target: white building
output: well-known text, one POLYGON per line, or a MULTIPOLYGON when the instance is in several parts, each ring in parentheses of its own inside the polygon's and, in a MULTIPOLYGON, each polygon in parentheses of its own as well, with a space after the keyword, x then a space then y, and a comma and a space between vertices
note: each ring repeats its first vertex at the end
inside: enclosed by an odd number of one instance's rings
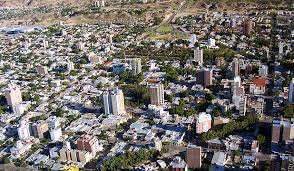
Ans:
POLYGON ((16 145, 10 149, 12 159, 16 159, 20 157, 28 151, 30 150, 31 146, 31 144, 30 143, 26 143, 26 144, 20 141, 17 141, 16 145))
POLYGON ((216 44, 215 39, 211 38, 210 38, 208 40, 208 47, 211 48, 216 46, 216 45, 215 42, 216 44))
POLYGON ((69 60, 67 62, 67 71, 70 72, 72 70, 74 70, 74 63, 69 60))
POLYGON ((30 136, 30 132, 29 123, 27 121, 24 120, 20 121, 20 124, 18 130, 17 128, 19 139, 24 140, 28 139, 30 136))
POLYGON ((283 42, 279 42, 278 45, 279 50, 279 54, 283 54, 284 52, 284 43, 283 42))
POLYGON ((124 96, 122 90, 115 88, 115 89, 109 92, 110 91, 107 91, 103 93, 103 97, 104 113, 107 114, 111 114, 118 115, 126 113, 125 108, 124 100, 124 96))
POLYGON ((259 76, 264 77, 266 77, 268 74, 268 66, 267 65, 262 65, 259 69, 258 73, 259 71, 259 76))
POLYGON ((203 51, 201 48, 200 50, 198 46, 195 50, 194 48, 194 60, 198 65, 202 66, 203 64, 203 51))
POLYGON ((60 140, 60 139, 62 135, 62 131, 60 127, 56 127, 58 128, 50 129, 50 137, 52 141, 56 141, 60 140))

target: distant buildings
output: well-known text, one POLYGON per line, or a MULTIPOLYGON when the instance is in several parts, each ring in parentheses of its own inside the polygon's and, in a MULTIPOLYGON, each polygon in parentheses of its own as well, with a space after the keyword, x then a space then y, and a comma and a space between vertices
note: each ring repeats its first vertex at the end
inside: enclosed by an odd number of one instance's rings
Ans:
POLYGON ((204 112, 199 113, 196 117, 196 133, 198 134, 202 133, 207 132, 211 129, 212 121, 211 115, 204 112))
POLYGON ((253 25, 252 21, 249 19, 247 20, 245 20, 244 25, 244 33, 246 36, 250 36, 251 34, 252 29, 253 25))
POLYGON ((172 162, 171 162, 169 167, 169 171, 188 171, 188 166, 184 160, 182 159, 180 158, 182 157, 177 156, 177 158, 176 156, 172 162))
POLYGON ((28 151, 29 151, 32 145, 31 143, 26 143, 21 141, 17 141, 16 145, 11 148, 10 150, 12 159, 16 159, 20 157, 26 153, 28 151))
POLYGON ((141 58, 132 58, 131 61, 131 73, 134 75, 136 75, 142 72, 142 69, 141 58))
POLYGON ((199 84, 203 86, 209 86, 213 85, 212 78, 213 80, 213 72, 212 70, 207 68, 204 68, 202 69, 196 73, 196 84, 199 84))
POLYGON ((291 119, 274 119, 272 123, 272 143, 277 143, 275 144, 282 142, 293 139, 294 137, 294 122, 293 118, 291 119))
POLYGON ((25 140, 29 138, 30 136, 30 126, 28 122, 24 120, 20 121, 20 124, 17 130, 19 139, 21 140, 25 140))
POLYGON ((294 77, 290 83, 289 87, 289 91, 288 98, 289 103, 294 103, 294 77))
POLYGON ((202 164, 202 150, 201 146, 189 145, 188 146, 186 152, 186 160, 188 167, 188 168, 197 169, 201 168, 202 164))
POLYGON ((234 58, 232 62, 232 75, 234 78, 240 75, 240 67, 239 60, 236 58, 234 58))
POLYGON ((101 64, 102 62, 102 58, 101 57, 96 55, 96 54, 92 52, 88 54, 88 59, 91 64, 101 64))
POLYGON ((209 38, 208 41, 208 47, 211 48, 212 48, 216 46, 215 41, 215 39, 211 38, 209 38))
POLYGON ((164 104, 164 88, 163 84, 159 84, 161 83, 157 84, 153 84, 149 86, 149 91, 151 103, 153 105, 160 106, 164 104))
POLYGON ((284 52, 284 43, 283 42, 279 42, 278 45, 278 52, 281 56, 284 52))
POLYGON ((118 115, 123 114, 127 111, 125 111, 124 96, 122 90, 115 88, 114 90, 110 91, 105 91, 102 96, 103 96, 104 113, 107 114, 111 114, 118 115))
POLYGON ((7 102, 8 105, 13 108, 15 106, 16 106, 22 102, 22 97, 20 89, 15 85, 9 85, 5 92, 5 95, 7 102))
POLYGON ((59 121, 58 120, 56 116, 52 116, 48 118, 48 126, 51 140, 53 141, 57 141, 60 140, 61 136, 62 136, 62 132, 59 121))
POLYGON ((60 151, 60 160, 63 161, 68 161, 79 162, 83 164, 83 165, 88 162, 95 157, 97 152, 102 150, 102 146, 100 146, 100 145, 97 138, 95 136, 89 135, 85 134, 87 135, 82 135, 77 141, 77 149, 72 149, 70 143, 68 142, 66 142, 64 146, 60 151))
POLYGON ((36 69, 39 75, 44 76, 48 75, 48 67, 46 66, 38 66, 36 69))
POLYGON ((73 70, 74 70, 74 63, 72 61, 68 60, 66 64, 67 68, 68 73, 69 72, 73 70))
POLYGON ((202 66, 203 64, 203 50, 198 47, 195 49, 194 50, 194 60, 198 65, 202 66))
POLYGON ((41 138, 39 139, 45 138, 46 134, 48 131, 48 124, 46 122, 40 121, 35 122, 37 123, 33 123, 31 127, 33 136, 37 138, 41 138))
POLYGON ((93 154, 93 157, 97 154, 95 153, 101 150, 101 148, 99 144, 98 140, 95 136, 84 134, 86 135, 82 135, 77 141, 77 149, 82 151, 84 150, 89 152, 93 154))
POLYGON ((268 74, 268 66, 266 65, 262 65, 259 69, 258 71, 259 75, 259 76, 264 77, 266 77, 268 74))

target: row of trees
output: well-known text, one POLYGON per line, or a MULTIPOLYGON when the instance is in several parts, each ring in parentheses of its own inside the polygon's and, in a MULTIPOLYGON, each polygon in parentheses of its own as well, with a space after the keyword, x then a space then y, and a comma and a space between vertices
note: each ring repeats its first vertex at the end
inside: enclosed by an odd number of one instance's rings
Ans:
POLYGON ((160 153, 155 150, 149 150, 141 149, 137 151, 126 151, 125 153, 121 154, 103 162, 101 167, 101 171, 107 171, 105 170, 113 171, 125 169, 130 168, 128 167, 133 166, 152 159, 156 158, 159 154, 160 153))
POLYGON ((228 135, 238 131, 244 130, 246 128, 250 126, 258 121, 258 116, 253 114, 247 114, 243 119, 233 122, 228 123, 224 125, 221 129, 213 130, 211 130, 207 132, 202 134, 200 137, 203 142, 205 142, 208 140, 214 139, 217 138, 223 138, 228 135))

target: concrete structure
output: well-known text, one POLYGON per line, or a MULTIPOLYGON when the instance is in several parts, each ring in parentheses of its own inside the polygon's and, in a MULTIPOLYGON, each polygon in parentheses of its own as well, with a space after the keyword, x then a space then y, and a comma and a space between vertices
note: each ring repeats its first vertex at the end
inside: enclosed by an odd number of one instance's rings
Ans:
POLYGON ((141 59, 139 58, 134 58, 133 60, 132 58, 131 65, 131 69, 132 67, 131 73, 134 75, 136 75, 142 72, 142 68, 141 59))
POLYGON ((262 65, 259 69, 258 74, 259 72, 259 76, 264 77, 266 77, 268 74, 268 66, 266 65, 262 65))
POLYGON ((196 117, 196 133, 198 134, 206 132, 210 130, 211 129, 212 121, 211 115, 204 112, 199 113, 196 117))
POLYGON ((236 58, 234 58, 232 62, 232 76, 235 77, 239 76, 240 74, 240 69, 239 60, 236 58))
POLYGON ((33 123, 31 127, 33 136, 36 138, 40 138, 41 139, 45 137, 45 133, 47 133, 49 129, 48 128, 48 124, 46 122, 40 121, 35 122, 37 123, 33 123))
POLYGON ((289 88, 288 99, 289 103, 294 103, 294 77, 290 83, 289 88))
POLYGON ((48 67, 46 66, 38 66, 36 69, 39 75, 44 76, 48 75, 48 67))
POLYGON ((212 70, 207 68, 204 68, 202 69, 196 73, 196 84, 199 84, 203 86, 211 86, 213 84, 212 81, 213 76, 213 72, 212 70))
POLYGON ((246 36, 250 36, 252 30, 253 24, 251 20, 249 19, 247 20, 245 20, 244 25, 244 33, 246 36))
POLYGON ((272 126, 272 143, 280 143, 289 140, 294 139, 294 120, 293 118, 291 119, 273 119, 272 126))
POLYGON ((164 88, 163 84, 154 84, 149 86, 149 91, 151 103, 153 105, 160 106, 164 104, 164 88))
POLYGON ((194 48, 194 60, 198 65, 202 66, 203 64, 203 51, 201 48, 200 50, 198 46, 195 50, 194 48))
POLYGON ((13 107, 21 103, 22 101, 22 97, 20 89, 15 85, 9 85, 5 92, 5 98, 6 96, 7 104, 11 107, 13 107))
POLYGON ((188 168, 194 169, 201 168, 202 164, 202 150, 201 146, 189 145, 188 146, 186 152, 186 161, 188 165, 188 168))
POLYGON ((125 111, 124 96, 122 90, 115 88, 115 89, 109 92, 110 91, 106 91, 103 93, 103 97, 104 113, 107 114, 112 114, 117 115, 124 114, 127 112, 125 111))
POLYGON ((82 135, 77 141, 77 149, 81 151, 87 151, 91 153, 94 158, 96 154, 96 152, 97 152, 101 150, 101 148, 99 144, 98 140, 95 136, 84 134, 86 135, 82 135))
POLYGON ((72 61, 68 60, 66 66, 67 64, 67 71, 70 72, 72 70, 74 70, 74 63, 72 61))
POLYGON ((180 158, 182 157, 178 157, 178 156, 174 158, 174 159, 170 164, 169 171, 188 171, 188 167, 185 161, 180 158))
POLYGON ((278 45, 278 52, 281 56, 284 52, 284 43, 283 42, 279 42, 278 45))
POLYGON ((96 55, 96 54, 92 52, 88 54, 88 60, 89 60, 91 64, 102 64, 102 58, 101 57, 96 55))
POLYGON ((20 140, 25 140, 29 138, 30 136, 30 127, 28 122, 24 120, 23 120, 19 122, 21 123, 20 124, 17 130, 18 132, 18 136, 20 140))
POLYGON ((209 38, 208 41, 208 47, 211 48, 216 46, 215 41, 215 39, 211 38, 209 38))

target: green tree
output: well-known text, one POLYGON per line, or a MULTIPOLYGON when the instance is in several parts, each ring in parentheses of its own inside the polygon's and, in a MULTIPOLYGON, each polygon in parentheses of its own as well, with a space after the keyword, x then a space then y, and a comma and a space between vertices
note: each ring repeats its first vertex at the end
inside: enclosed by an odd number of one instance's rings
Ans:
POLYGON ((266 137, 264 135, 260 134, 258 136, 257 134, 257 139, 260 145, 264 145, 262 144, 266 143, 266 137))
POLYGON ((294 116, 294 108, 292 104, 287 104, 285 108, 284 109, 283 114, 285 115, 282 115, 286 118, 293 118, 294 116))

